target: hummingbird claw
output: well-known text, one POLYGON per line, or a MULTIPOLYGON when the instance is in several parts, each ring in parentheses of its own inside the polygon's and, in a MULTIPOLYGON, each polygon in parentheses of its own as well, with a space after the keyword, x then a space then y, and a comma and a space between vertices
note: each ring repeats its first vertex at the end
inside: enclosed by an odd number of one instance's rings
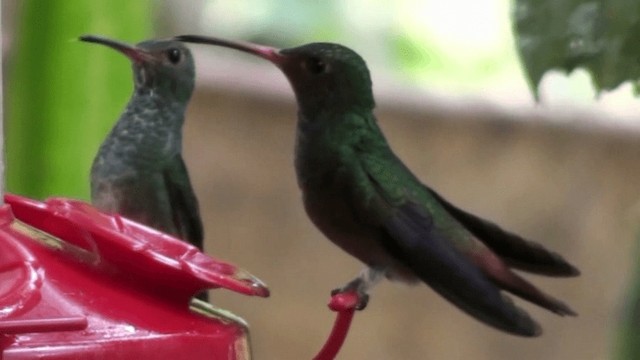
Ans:
POLYGON ((335 299, 336 295, 350 293, 357 297, 357 302, 351 307, 357 310, 361 310, 365 309, 369 301, 368 291, 384 277, 386 272, 383 268, 370 267, 363 269, 359 276, 352 280, 343 287, 332 290, 331 294, 335 299))
POLYGON ((359 300, 356 306, 356 310, 360 311, 365 309, 369 301, 369 295, 367 294, 359 294, 359 300))

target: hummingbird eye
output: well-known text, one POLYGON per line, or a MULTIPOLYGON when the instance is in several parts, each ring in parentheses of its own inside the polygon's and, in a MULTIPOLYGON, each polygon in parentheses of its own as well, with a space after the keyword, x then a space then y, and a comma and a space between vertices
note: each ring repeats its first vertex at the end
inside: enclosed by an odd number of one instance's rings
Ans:
POLYGON ((320 74, 326 72, 326 68, 327 68, 326 64, 322 59, 315 57, 311 57, 306 60, 305 64, 305 68, 310 72, 314 74, 320 74))
POLYGON ((180 50, 176 48, 172 48, 167 51, 167 56, 170 62, 174 64, 177 64, 181 59, 181 57, 182 55, 180 50))

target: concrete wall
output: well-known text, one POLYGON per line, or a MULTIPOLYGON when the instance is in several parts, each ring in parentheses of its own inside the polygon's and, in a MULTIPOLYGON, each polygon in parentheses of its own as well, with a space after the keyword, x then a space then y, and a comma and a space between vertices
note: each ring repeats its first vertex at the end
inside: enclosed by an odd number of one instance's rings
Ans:
MULTIPOLYGON (((535 284, 570 304, 580 313, 578 318, 561 318, 516 298, 544 327, 542 338, 524 339, 500 333, 463 314, 424 285, 412 287, 385 282, 374 290, 367 310, 357 314, 342 354, 341 359, 609 359, 614 331, 633 259, 635 234, 640 222, 638 203, 640 196, 640 139, 632 133, 577 129, 566 125, 552 125, 539 119, 529 122, 510 121, 511 114, 466 106, 430 109, 426 105, 417 110, 382 101, 377 116, 393 148, 415 173, 454 203, 562 253, 582 270, 582 277, 570 279, 549 279, 528 275, 535 284)), ((331 327, 334 316, 326 307, 330 291, 356 276, 362 265, 333 245, 318 232, 304 214, 292 167, 295 113, 291 95, 281 99, 235 90, 200 87, 190 107, 185 132, 185 156, 200 202, 207 236, 206 251, 240 265, 269 283, 273 295, 268 299, 248 298, 223 291, 213 291, 211 301, 240 315, 250 322, 254 355, 258 359, 307 359, 318 351, 331 327)))

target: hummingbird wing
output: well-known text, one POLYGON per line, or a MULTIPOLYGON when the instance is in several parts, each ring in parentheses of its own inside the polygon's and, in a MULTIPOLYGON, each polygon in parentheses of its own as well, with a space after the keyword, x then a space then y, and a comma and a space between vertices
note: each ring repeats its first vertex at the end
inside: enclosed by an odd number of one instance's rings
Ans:
POLYGON ((479 269, 468 261, 435 231, 432 220, 418 205, 407 203, 386 221, 384 226, 390 238, 394 240, 392 246, 397 248, 396 253, 417 275, 437 292, 467 313, 488 324, 508 332, 525 336, 538 336, 541 332, 540 327, 525 311, 514 305, 512 301, 500 293, 499 289, 486 278, 479 269))
POLYGON ((569 263, 560 255, 546 249, 541 245, 504 230, 497 225, 458 208, 453 205, 432 189, 428 188, 433 196, 445 209, 451 215, 510 266, 529 272, 550 276, 579 276, 579 270, 569 263))
POLYGON ((361 172, 358 189, 364 189, 353 194, 360 197, 354 204, 366 204, 360 211, 361 216, 378 219, 388 236, 383 237, 383 245, 400 261, 408 266, 420 278, 443 296, 466 312, 486 323, 511 333, 527 336, 534 336, 540 333, 539 327, 528 315, 500 293, 501 288, 560 315, 576 315, 573 311, 563 303, 543 293, 527 281, 511 271, 507 265, 490 249, 478 240, 455 219, 446 210, 391 151, 383 146, 382 150, 364 152, 359 155, 361 172))
POLYGON ((372 154, 363 152, 359 157, 360 161, 355 170, 350 188, 354 214, 362 221, 378 224, 384 234, 382 244, 393 256, 408 267, 422 280, 442 296, 467 313, 483 322, 507 332, 523 336, 538 336, 541 332, 541 328, 526 312, 518 307, 507 297, 502 295, 498 287, 493 283, 449 241, 435 225, 434 217, 420 205, 405 200, 402 195, 407 190, 402 183, 407 180, 407 175, 412 176, 400 161, 393 156, 396 161, 384 161, 372 154))
POLYGON ((204 238, 203 227, 200 216, 198 202, 190 183, 189 175, 181 155, 178 153, 171 159, 163 170, 163 175, 166 188, 169 198, 174 223, 180 238, 203 250, 203 240, 204 238))

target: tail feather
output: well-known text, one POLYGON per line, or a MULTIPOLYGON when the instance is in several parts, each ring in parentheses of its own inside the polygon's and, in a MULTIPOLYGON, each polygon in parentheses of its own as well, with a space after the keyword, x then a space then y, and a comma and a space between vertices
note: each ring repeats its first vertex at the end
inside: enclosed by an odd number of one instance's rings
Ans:
POLYGON ((509 269, 496 255, 489 251, 485 252, 480 256, 473 257, 475 263, 490 280, 499 287, 521 298, 531 302, 561 316, 569 315, 570 316, 577 316, 576 312, 563 302, 541 291, 532 284, 509 269))
POLYGON ((434 196, 448 212, 452 216, 501 258, 510 266, 525 271, 550 276, 566 277, 580 275, 579 270, 558 254, 548 250, 541 245, 504 230, 497 225, 458 208, 431 189, 429 189, 434 196))
POLYGON ((410 268, 420 279, 453 304, 475 318, 501 330, 520 336, 538 336, 541 332, 540 326, 522 309, 518 307, 483 273, 481 268, 473 264, 465 254, 460 252, 438 232, 429 213, 414 204, 408 203, 400 208, 395 214, 387 219, 381 239, 383 245, 403 263, 410 268))

